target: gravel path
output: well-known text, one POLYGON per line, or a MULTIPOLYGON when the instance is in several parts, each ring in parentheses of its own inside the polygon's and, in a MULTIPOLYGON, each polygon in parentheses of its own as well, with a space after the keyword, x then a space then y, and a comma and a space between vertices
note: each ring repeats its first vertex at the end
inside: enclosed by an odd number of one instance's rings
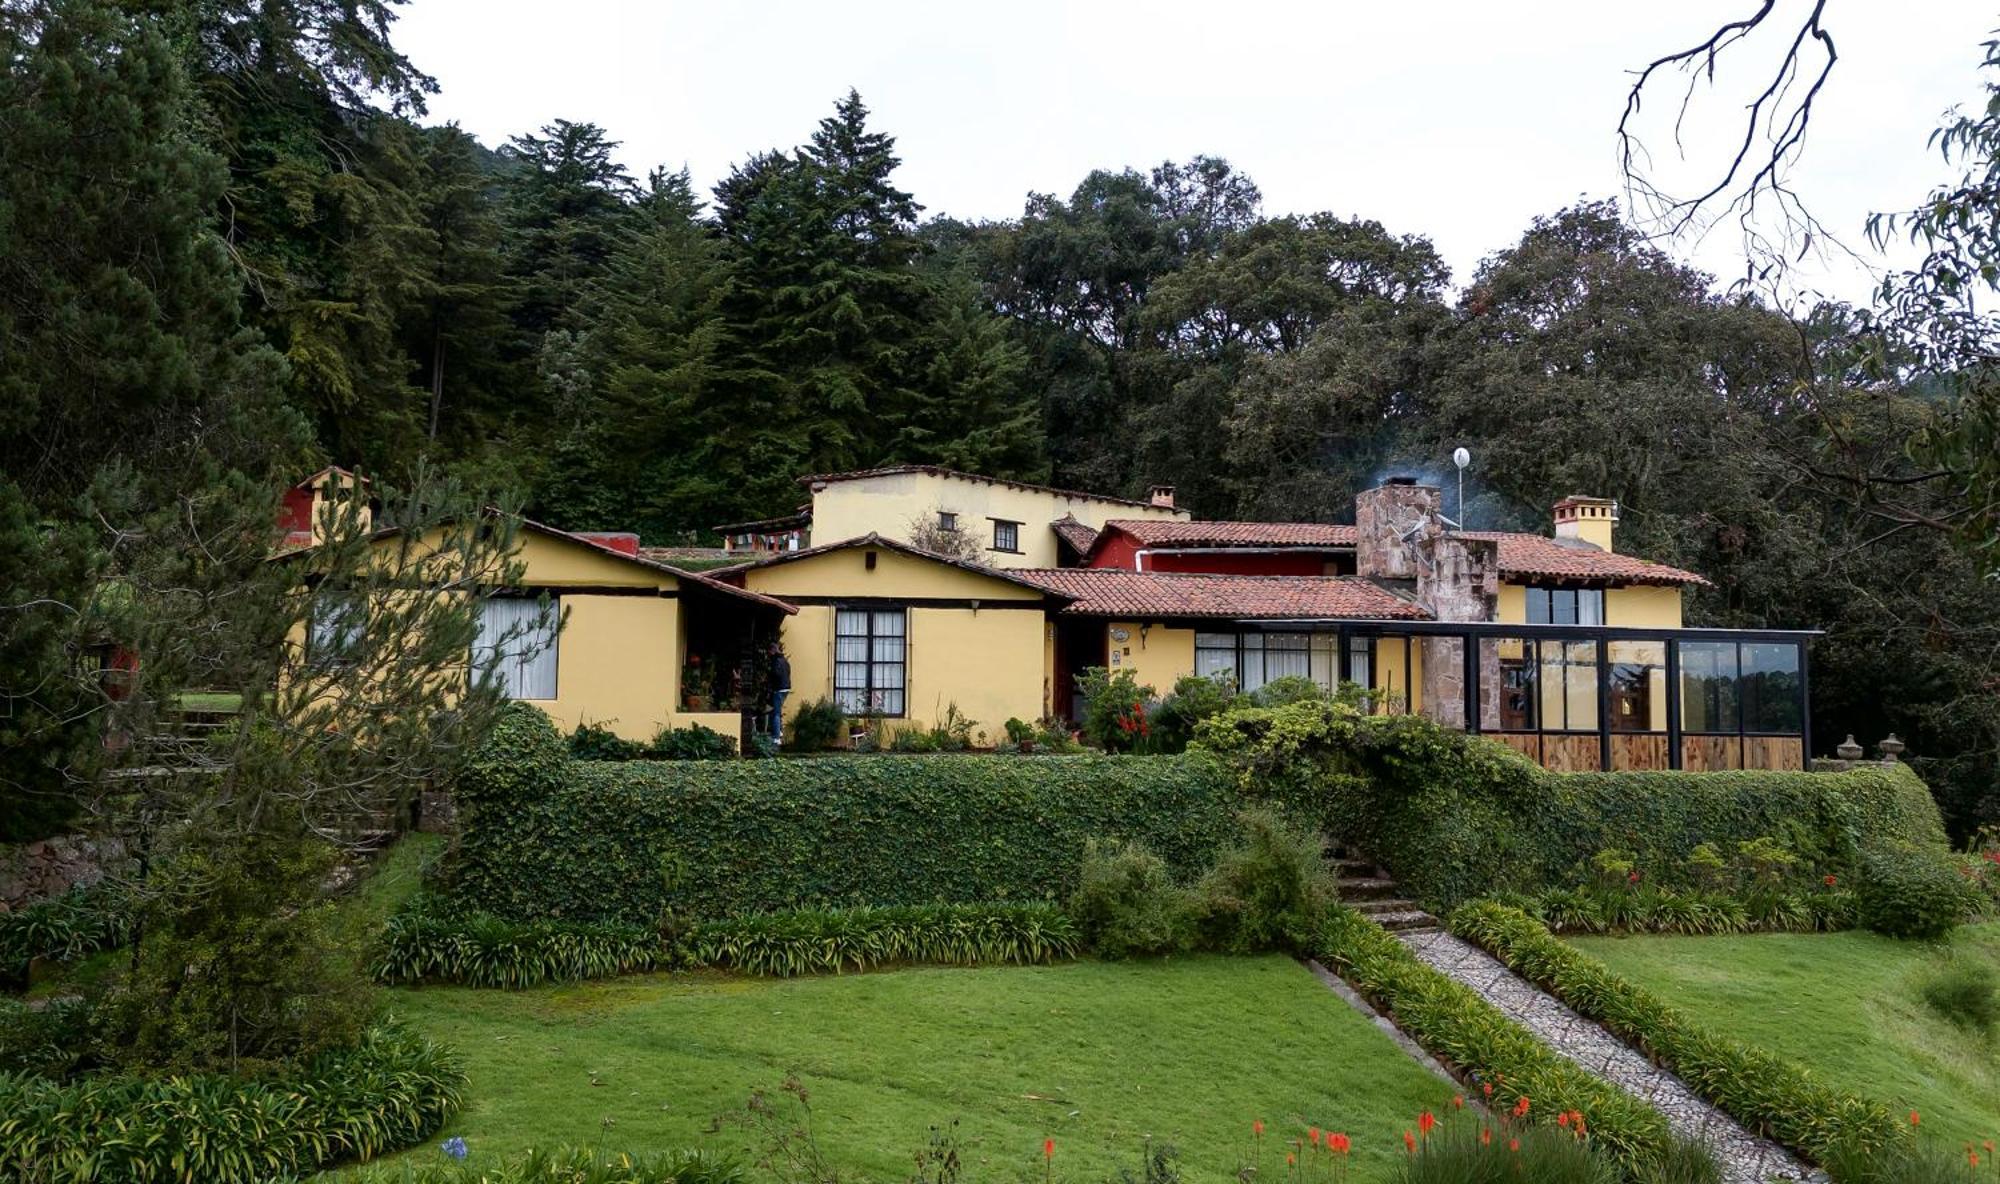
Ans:
POLYGON ((1398 935, 1422 961, 1473 989, 1565 1057, 1659 1109, 1677 1132, 1700 1139, 1714 1151, 1730 1184, 1764 1184, 1768 1181, 1824 1180, 1784 1148, 1750 1132, 1693 1093, 1682 1081, 1522 978, 1482 950, 1446 932, 1418 932, 1398 935))

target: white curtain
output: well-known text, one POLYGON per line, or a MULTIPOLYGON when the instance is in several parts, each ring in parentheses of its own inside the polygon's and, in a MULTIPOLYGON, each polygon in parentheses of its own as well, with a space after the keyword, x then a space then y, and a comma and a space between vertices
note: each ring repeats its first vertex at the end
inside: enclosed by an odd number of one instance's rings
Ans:
POLYGON ((491 663, 491 677, 509 699, 552 700, 557 697, 559 601, 513 597, 494 597, 483 601, 474 653, 475 669, 485 672, 491 663))

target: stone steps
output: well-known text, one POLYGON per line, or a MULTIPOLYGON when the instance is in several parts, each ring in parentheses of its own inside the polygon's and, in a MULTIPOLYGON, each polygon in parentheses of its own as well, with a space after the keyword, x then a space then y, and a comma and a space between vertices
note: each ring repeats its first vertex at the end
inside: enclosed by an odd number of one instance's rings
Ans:
POLYGON ((1400 895, 1396 881, 1382 872, 1372 861, 1351 857, 1333 859, 1339 898, 1387 930, 1398 933, 1437 931, 1440 927, 1439 921, 1416 902, 1400 895))

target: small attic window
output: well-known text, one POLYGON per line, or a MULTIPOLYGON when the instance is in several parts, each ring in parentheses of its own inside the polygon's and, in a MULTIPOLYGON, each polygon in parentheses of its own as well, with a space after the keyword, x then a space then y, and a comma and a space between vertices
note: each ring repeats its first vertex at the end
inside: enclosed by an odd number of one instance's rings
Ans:
POLYGON ((958 515, 954 512, 940 510, 937 514, 937 523, 940 530, 950 532, 955 532, 959 531, 958 515))

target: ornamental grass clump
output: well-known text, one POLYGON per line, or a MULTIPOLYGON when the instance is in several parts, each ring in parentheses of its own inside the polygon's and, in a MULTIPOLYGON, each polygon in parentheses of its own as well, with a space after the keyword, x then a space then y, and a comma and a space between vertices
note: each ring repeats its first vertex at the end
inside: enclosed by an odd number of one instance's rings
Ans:
POLYGON ((1938 1015, 1954 1024, 1983 1035, 1991 1033, 2000 1022, 2000 984, 1992 967, 1974 958, 1963 956, 1948 956, 1924 974, 1918 988, 1919 997, 1938 1015))

